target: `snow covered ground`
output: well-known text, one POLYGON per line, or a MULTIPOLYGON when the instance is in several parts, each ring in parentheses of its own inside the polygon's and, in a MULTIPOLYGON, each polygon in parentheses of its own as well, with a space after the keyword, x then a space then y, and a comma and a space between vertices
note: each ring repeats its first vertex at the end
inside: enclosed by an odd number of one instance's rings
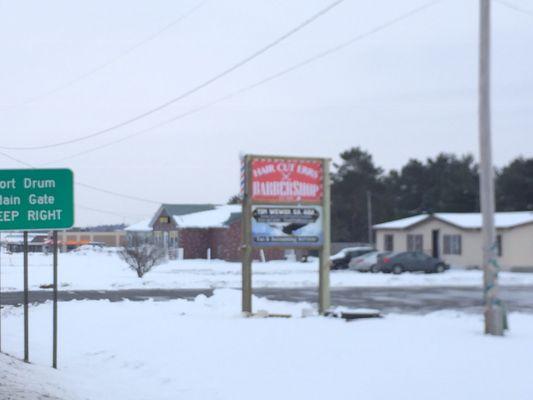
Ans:
MULTIPOLYGON (((533 315, 515 314, 510 315, 511 332, 504 338, 487 337, 481 333, 482 321, 480 316, 449 312, 435 313, 423 316, 389 315, 382 319, 347 322, 321 317, 301 318, 302 309, 310 308, 309 304, 276 302, 254 298, 257 309, 291 313, 296 317, 289 319, 242 318, 239 313, 240 291, 219 288, 212 297, 198 296, 195 301, 141 302, 74 301, 60 304, 60 379, 66 389, 87 400, 137 400, 214 399, 221 400, 326 399, 423 400, 500 399, 529 400, 533 391, 531 364, 533 356, 533 315)), ((41 366, 49 365, 51 358, 51 304, 42 304, 31 308, 31 360, 41 366)), ((22 308, 4 308, 3 330, 4 350, 22 357, 22 308)), ((46 375, 31 375, 27 378, 11 373, 12 378, 39 387, 46 375)))
POLYGON ((5 400, 64 400, 79 399, 73 392, 66 391, 62 381, 62 374, 47 367, 27 364, 21 361, 0 353, 0 399, 5 400))
MULTIPOLYGON (((115 253, 89 251, 59 254, 59 279, 62 290, 80 290, 87 289, 106 290, 137 288, 239 288, 241 283, 241 267, 239 263, 233 263, 216 260, 193 260, 171 261, 157 267, 140 280, 115 253)), ((389 286, 480 286, 482 281, 482 273, 478 271, 451 270, 441 274, 406 273, 399 275, 361 273, 350 271, 331 271, 331 286, 336 287, 389 286)), ((317 262, 314 260, 308 263, 291 262, 287 261, 258 262, 253 264, 253 287, 315 287, 318 283, 317 262)), ((1 286, 3 291, 22 290, 22 254, 1 254, 1 286)), ((34 289, 52 283, 52 255, 30 254, 29 288, 34 289)), ((502 285, 533 285, 533 274, 504 272, 499 276, 502 285)))

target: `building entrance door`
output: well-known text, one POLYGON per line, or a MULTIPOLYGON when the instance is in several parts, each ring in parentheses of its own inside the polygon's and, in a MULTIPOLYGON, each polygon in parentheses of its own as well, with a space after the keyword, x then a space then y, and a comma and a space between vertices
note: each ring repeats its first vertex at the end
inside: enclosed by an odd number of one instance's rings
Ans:
POLYGON ((440 243, 440 237, 439 230, 433 230, 432 233, 432 255, 435 259, 440 257, 439 247, 440 243))

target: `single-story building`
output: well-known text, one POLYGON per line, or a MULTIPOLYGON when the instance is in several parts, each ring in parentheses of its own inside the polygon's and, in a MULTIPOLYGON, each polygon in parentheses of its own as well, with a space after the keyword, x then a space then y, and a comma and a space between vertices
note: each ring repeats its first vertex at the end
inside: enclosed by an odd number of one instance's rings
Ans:
MULTIPOLYGON (((7 252, 14 252, 16 253, 24 251, 24 247, 23 232, 14 232, 12 233, 8 233, 1 236, 1 245, 5 247, 7 252)), ((46 249, 46 242, 48 238, 48 233, 40 233, 28 232, 28 252, 44 252, 46 249)))
MULTIPOLYGON (((103 246, 119 247, 124 245, 126 240, 126 233, 123 231, 81 231, 67 230, 65 231, 58 231, 58 244, 60 247, 61 251, 69 251, 79 247, 80 246, 90 244, 97 244, 103 246)), ((51 232, 49 236, 51 239, 51 232)))
MULTIPOLYGON (((220 259, 228 261, 237 261, 241 259, 242 234, 241 229, 241 205, 186 204, 163 204, 150 220, 142 221, 126 228, 127 240, 131 243, 133 236, 140 236, 150 240, 166 249, 170 258, 199 259, 220 259)), ((263 254, 266 260, 284 259, 284 251, 279 249, 265 249, 263 254)), ((254 257, 258 260, 261 256, 259 251, 254 251, 254 257)))
MULTIPOLYGON (((407 251, 421 251, 443 260, 453 266, 476 268, 480 267, 482 260, 482 239, 481 234, 482 218, 480 213, 436 213, 432 214, 422 214, 406 218, 378 224, 373 226, 376 234, 376 246, 378 250, 398 252, 407 251)), ((526 211, 522 212, 496 212, 495 217, 495 224, 497 232, 498 258, 500 264, 503 269, 514 270, 524 270, 533 268, 533 212, 526 211)))
MULTIPOLYGON (((75 231, 67 230, 65 231, 58 231, 58 247, 60 251, 64 252, 72 250, 84 245, 91 244, 105 246, 119 247, 125 245, 126 235, 125 231, 113 231, 109 232, 91 231, 75 231)), ((53 244, 52 237, 52 232, 38 231, 40 232, 28 232, 28 252, 47 252, 52 251, 53 244)), ((1 235, 1 242, 8 252, 23 252, 23 232, 9 232, 1 235)))

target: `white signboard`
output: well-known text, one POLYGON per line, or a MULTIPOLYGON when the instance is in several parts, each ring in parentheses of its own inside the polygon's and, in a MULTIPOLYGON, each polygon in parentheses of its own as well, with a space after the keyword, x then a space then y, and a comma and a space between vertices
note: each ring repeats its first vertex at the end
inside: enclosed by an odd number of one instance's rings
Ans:
POLYGON ((289 206, 267 205, 252 205, 252 222, 251 226, 253 247, 265 247, 316 248, 322 246, 323 240, 322 206, 289 206))

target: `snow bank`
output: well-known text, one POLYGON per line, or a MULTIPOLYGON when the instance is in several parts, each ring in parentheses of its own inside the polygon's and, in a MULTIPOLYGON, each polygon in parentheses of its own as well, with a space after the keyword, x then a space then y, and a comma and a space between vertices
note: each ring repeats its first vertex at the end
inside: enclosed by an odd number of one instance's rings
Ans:
MULTIPOLYGON (((511 331, 507 338, 488 337, 481 334, 482 320, 480 316, 443 312, 423 316, 389 315, 383 319, 348 322, 320 317, 300 318, 301 311, 311 305, 275 302, 254 298, 254 309, 292 313, 296 318, 286 319, 242 318, 239 313, 240 291, 216 290, 213 297, 198 296, 195 301, 182 300, 110 303, 106 301, 91 301, 60 303, 60 371, 63 382, 84 399, 142 400, 209 399, 227 400, 324 399, 427 400, 498 399, 529 400, 533 391, 533 382, 530 378, 533 336, 533 315, 515 314, 510 315, 511 331)), ((50 303, 31 308, 31 360, 46 366, 50 358, 50 303)), ((4 317, 4 348, 21 356, 22 346, 22 309, 9 308, 4 317)))
MULTIPOLYGON (((217 260, 174 260, 157 267, 140 280, 118 256, 114 251, 86 251, 59 254, 59 279, 62 290, 104 290, 146 288, 241 288, 241 264, 217 260)), ((480 286, 482 281, 482 271, 451 270, 441 274, 405 273, 400 275, 360 273, 352 271, 331 271, 331 287, 438 286, 480 286)), ((318 283, 318 264, 315 258, 311 262, 305 263, 290 261, 273 261, 265 263, 256 262, 253 266, 253 287, 316 287, 318 283)), ((1 287, 3 291, 22 290, 22 254, 2 255, 1 287)), ((30 289, 37 289, 52 282, 52 255, 30 254, 30 289)), ((533 285, 533 274, 504 272, 500 276, 501 285, 533 285)))
POLYGON ((54 400, 71 400, 78 399, 74 394, 66 390, 60 382, 61 378, 61 373, 42 366, 36 366, 24 363, 19 360, 0 353, 0 399, 5 400, 39 400, 43 399, 54 400))

